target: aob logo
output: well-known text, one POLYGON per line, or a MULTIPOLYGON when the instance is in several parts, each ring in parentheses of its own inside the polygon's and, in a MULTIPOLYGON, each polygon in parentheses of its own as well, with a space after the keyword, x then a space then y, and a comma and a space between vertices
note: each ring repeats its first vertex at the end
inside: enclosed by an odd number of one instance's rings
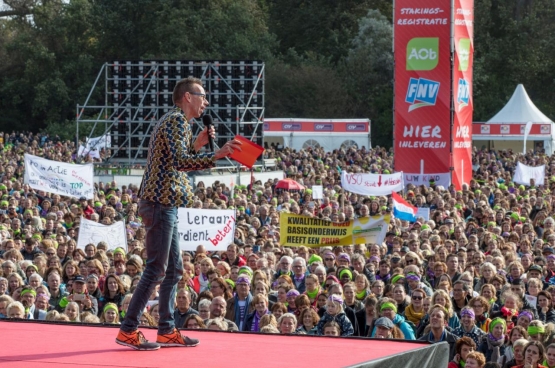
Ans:
POLYGON ((439 38, 412 38, 407 45, 407 49, 406 70, 418 70, 429 71, 436 68, 439 60, 438 56, 439 48, 439 38))

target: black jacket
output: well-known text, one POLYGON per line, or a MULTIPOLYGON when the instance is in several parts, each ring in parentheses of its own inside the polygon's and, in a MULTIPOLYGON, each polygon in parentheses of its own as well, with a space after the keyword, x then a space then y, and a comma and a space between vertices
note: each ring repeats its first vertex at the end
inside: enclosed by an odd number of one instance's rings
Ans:
POLYGON ((355 319, 357 323, 353 324, 355 331, 353 336, 366 337, 371 337, 372 332, 374 328, 374 323, 377 318, 375 318, 370 326, 366 326, 366 310, 362 309, 355 313, 355 319))
POLYGON ((548 310, 545 314, 539 308, 538 313, 538 319, 542 321, 544 323, 555 323, 555 310, 553 309, 548 310))

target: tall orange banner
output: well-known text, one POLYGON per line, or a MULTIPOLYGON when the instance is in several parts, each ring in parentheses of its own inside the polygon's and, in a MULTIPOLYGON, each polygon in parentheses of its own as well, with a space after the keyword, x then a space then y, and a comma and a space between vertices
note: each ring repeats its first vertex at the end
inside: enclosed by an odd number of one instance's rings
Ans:
POLYGON ((473 105, 472 91, 473 65, 473 32, 474 10, 474 0, 454 0, 454 52, 453 85, 454 120, 453 129, 453 165, 452 182, 457 189, 461 189, 462 185, 470 182, 472 174, 472 127, 473 105))
POLYGON ((394 57, 395 61, 394 134, 394 170, 410 173, 410 178, 417 182, 434 174, 436 178, 449 175, 451 163, 451 64, 450 60, 451 50, 450 39, 451 35, 452 1, 440 0, 394 0, 394 57))

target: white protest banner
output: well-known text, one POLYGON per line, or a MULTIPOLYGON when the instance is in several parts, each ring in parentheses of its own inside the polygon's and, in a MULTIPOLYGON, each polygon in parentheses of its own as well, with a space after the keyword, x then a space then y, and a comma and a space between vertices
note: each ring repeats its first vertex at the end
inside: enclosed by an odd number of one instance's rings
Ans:
POLYGON ((111 146, 111 137, 108 133, 106 135, 98 137, 91 138, 87 138, 86 144, 87 148, 91 149, 97 149, 99 150, 103 148, 110 148, 111 146))
POLYGON ((34 189, 76 198, 83 197, 90 199, 94 199, 93 172, 93 164, 80 165, 48 160, 33 155, 25 154, 25 169, 24 182, 34 189))
POLYGON ((418 218, 422 217, 425 221, 429 221, 430 219, 430 208, 424 207, 422 208, 418 207, 417 210, 416 217, 418 218))
POLYGON ((103 241, 108 244, 108 249, 113 249, 120 247, 127 250, 127 241, 125 225, 124 221, 119 221, 111 225, 105 225, 89 220, 81 216, 77 245, 77 248, 84 249, 87 244, 91 243, 97 246, 99 242, 103 241))
POLYGON ((92 158, 95 158, 100 159, 100 154, 98 150, 99 149, 89 149, 82 145, 80 145, 78 151, 78 156, 82 157, 83 156, 87 155, 92 158))
POLYGON ((531 185, 531 179, 534 179, 535 185, 545 185, 545 165, 534 167, 528 166, 518 162, 514 175, 513 180, 516 183, 524 185, 531 185))
POLYGON ((430 187, 430 181, 433 180, 434 185, 438 186, 441 185, 446 189, 449 187, 451 180, 451 173, 422 174, 416 173, 403 173, 403 178, 405 187, 412 184, 416 186, 425 185, 426 187, 430 187))
POLYGON ((219 210, 201 209, 179 208, 178 213, 179 220, 178 225, 178 229, 180 240, 180 250, 196 250, 198 245, 204 245, 208 251, 212 251, 227 250, 227 246, 233 242, 235 232, 236 220, 236 215, 235 210, 219 210))
POLYGON ((348 173, 344 171, 341 174, 341 186, 347 191, 358 194, 365 195, 390 195, 392 191, 403 191, 403 185, 402 172, 391 174, 352 173, 348 173))
POLYGON ((322 199, 324 198, 323 193, 323 186, 321 185, 313 185, 312 188, 312 198, 315 199, 322 199))

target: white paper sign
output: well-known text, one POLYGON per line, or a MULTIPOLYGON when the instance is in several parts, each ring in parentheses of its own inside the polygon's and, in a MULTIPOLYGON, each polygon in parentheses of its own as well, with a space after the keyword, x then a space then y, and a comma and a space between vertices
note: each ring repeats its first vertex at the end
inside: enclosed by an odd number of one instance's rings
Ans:
POLYGON ((525 297, 530 305, 531 305, 535 308, 536 308, 537 302, 537 297, 530 295, 526 294, 525 297))
POLYGON ((424 207, 420 208, 419 206, 417 209, 416 217, 418 218, 422 217, 425 221, 429 221, 430 219, 430 208, 424 207))
POLYGON ((99 242, 103 241, 108 244, 108 249, 112 250, 118 247, 120 247, 127 250, 127 239, 124 221, 119 221, 111 225, 104 225, 87 219, 81 216, 77 245, 77 248, 84 249, 87 244, 91 243, 97 246, 99 242))
POLYGON ((106 135, 98 137, 90 138, 87 139, 86 144, 87 148, 97 149, 99 150, 103 148, 110 148, 111 146, 111 137, 108 133, 106 135))
POLYGON ((403 178, 405 187, 410 184, 412 184, 416 186, 425 185, 426 187, 430 187, 430 180, 434 180, 434 183, 436 186, 440 185, 447 189, 449 186, 451 181, 451 177, 450 173, 423 174, 413 173, 403 173, 403 178))
POLYGON ((198 245, 204 245, 207 251, 212 251, 227 250, 227 246, 233 242, 235 232, 236 218, 235 210, 219 210, 201 209, 179 208, 178 213, 179 220, 178 225, 178 229, 180 241, 180 250, 196 250, 198 245))
POLYGON ((352 173, 346 173, 344 170, 341 174, 341 186, 347 191, 358 194, 365 195, 390 195, 392 191, 401 191, 403 188, 402 172, 391 174, 352 173))
POLYGON ((94 199, 93 168, 93 164, 80 165, 48 160, 33 155, 25 154, 25 169, 24 182, 30 186, 31 188, 70 197, 78 198, 83 196, 89 199, 94 199))
POLYGON ((100 154, 98 150, 99 149, 89 149, 84 146, 80 145, 78 151, 78 156, 82 157, 86 155, 87 155, 92 158, 100 159, 100 154))
POLYGON ((544 185, 545 181, 545 165, 534 167, 528 166, 518 162, 514 175, 513 180, 516 183, 524 185, 530 185, 530 180, 534 179, 536 185, 544 185))
POLYGON ((323 186, 321 185, 313 185, 312 188, 312 198, 315 199, 322 199, 324 198, 323 193, 323 186))

